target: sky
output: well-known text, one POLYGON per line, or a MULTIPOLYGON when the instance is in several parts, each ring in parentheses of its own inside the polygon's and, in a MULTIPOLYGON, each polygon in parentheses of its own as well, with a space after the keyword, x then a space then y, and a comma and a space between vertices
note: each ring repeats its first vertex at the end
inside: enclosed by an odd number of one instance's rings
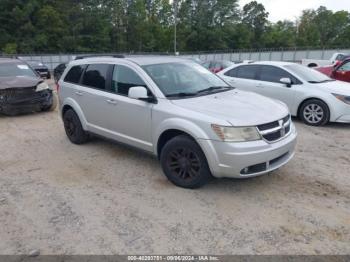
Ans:
MULTIPOLYGON (((275 22, 286 19, 290 20, 295 21, 297 17, 301 15, 302 10, 307 9, 317 9, 320 5, 325 6, 329 9, 335 11, 345 10, 350 12, 350 0, 255 0, 264 5, 266 10, 270 13, 269 18, 270 21, 275 22)), ((240 0, 241 7, 253 0, 240 0)))

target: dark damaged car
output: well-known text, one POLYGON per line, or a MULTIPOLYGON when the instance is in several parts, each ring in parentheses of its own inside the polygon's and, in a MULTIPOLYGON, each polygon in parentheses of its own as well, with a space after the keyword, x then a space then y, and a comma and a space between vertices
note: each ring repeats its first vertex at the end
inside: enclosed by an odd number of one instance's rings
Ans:
POLYGON ((57 99, 53 91, 44 80, 25 63, 19 60, 15 59, 0 58, 0 114, 11 115, 41 111, 47 111, 54 110, 57 104, 57 99))

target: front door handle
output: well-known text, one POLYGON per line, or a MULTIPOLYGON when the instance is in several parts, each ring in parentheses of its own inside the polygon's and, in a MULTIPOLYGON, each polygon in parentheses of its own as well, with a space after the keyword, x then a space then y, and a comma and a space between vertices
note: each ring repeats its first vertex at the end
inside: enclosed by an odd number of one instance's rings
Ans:
POLYGON ((105 101, 108 101, 106 102, 112 105, 116 105, 117 103, 117 101, 110 99, 109 99, 105 101))
POLYGON ((83 96, 83 92, 77 91, 74 93, 79 96, 83 96))

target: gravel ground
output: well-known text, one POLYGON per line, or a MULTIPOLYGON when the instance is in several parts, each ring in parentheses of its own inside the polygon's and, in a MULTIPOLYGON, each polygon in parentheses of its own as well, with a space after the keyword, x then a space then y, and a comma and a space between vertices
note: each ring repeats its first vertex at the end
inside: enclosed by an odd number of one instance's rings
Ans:
POLYGON ((94 139, 86 145, 78 146, 71 144, 66 137, 57 111, 14 117, 0 117, 0 254, 27 254, 32 250, 38 249, 43 254, 255 254, 350 254, 350 125, 332 124, 322 128, 308 127, 296 121, 299 137, 296 156, 289 164, 269 175, 245 180, 223 179, 214 181, 199 190, 187 190, 175 187, 165 179, 156 158, 125 146, 101 139, 94 139))

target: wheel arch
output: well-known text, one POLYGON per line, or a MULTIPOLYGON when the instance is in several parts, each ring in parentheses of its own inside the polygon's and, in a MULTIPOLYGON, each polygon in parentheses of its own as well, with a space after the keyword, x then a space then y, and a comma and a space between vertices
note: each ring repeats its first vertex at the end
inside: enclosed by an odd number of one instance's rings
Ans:
POLYGON ((159 160, 160 156, 162 150, 166 143, 175 137, 182 135, 188 136, 190 138, 195 141, 196 141, 194 137, 193 137, 188 133, 182 130, 176 129, 167 129, 169 130, 165 130, 159 137, 157 143, 157 156, 159 160))
POLYGON ((318 64, 314 62, 310 63, 309 62, 308 67, 311 68, 318 67, 318 64))
POLYGON ((65 100, 61 108, 61 117, 63 118, 64 113, 68 110, 71 109, 75 111, 75 112, 78 116, 84 130, 87 131, 87 122, 82 110, 78 103, 76 102, 72 99, 69 98, 65 100))
POLYGON ((299 119, 300 117, 300 113, 302 112, 300 112, 303 105, 305 103, 308 101, 313 100, 318 100, 322 102, 327 106, 329 113, 329 117, 331 120, 331 108, 327 102, 323 99, 319 97, 309 97, 307 98, 306 98, 299 103, 297 110, 297 115, 296 115, 299 119))
MULTIPOLYGON (((172 138, 178 135, 186 135, 188 136, 198 143, 199 138, 205 139, 209 139, 207 135, 203 129, 191 121, 183 119, 173 118, 172 119, 168 119, 161 123, 155 131, 153 141, 155 141, 154 146, 154 151, 157 155, 159 157, 162 148, 165 144, 168 141, 172 138)), ((204 152, 201 145, 200 146, 204 152)))

